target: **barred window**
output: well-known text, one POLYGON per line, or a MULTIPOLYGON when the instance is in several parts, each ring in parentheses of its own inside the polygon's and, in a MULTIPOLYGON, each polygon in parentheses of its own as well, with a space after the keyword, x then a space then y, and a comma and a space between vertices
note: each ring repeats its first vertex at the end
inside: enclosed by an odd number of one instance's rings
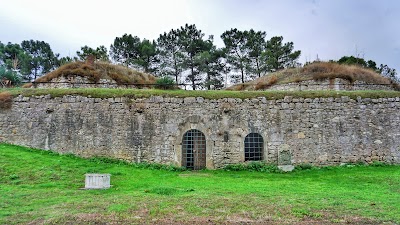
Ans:
POLYGON ((261 135, 257 133, 251 133, 246 136, 244 141, 245 155, 245 161, 256 161, 263 160, 263 139, 261 135))

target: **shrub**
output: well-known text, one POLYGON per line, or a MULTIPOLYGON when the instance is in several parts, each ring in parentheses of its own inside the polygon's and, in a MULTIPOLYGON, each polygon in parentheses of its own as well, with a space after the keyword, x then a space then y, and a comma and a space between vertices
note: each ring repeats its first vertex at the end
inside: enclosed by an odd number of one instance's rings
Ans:
POLYGON ((12 180, 16 180, 20 178, 19 176, 15 174, 11 174, 10 176, 9 174, 9 179, 12 180))
POLYGON ((146 193, 152 193, 162 195, 167 195, 167 196, 176 194, 179 190, 175 188, 165 187, 156 187, 154 188, 153 188, 149 190, 145 190, 146 193))
POLYGON ((273 173, 277 172, 281 172, 280 171, 276 165, 271 164, 267 164, 264 162, 251 162, 247 164, 234 164, 226 165, 223 169, 227 171, 248 171, 267 172, 273 173))
POLYGON ((176 89, 176 85, 175 81, 171 78, 167 76, 160 78, 156 80, 156 85, 155 87, 159 89, 165 89, 163 90, 172 89, 176 89))
POLYGON ((0 109, 10 109, 12 105, 12 95, 8 92, 0 92, 0 109))
POLYGON ((13 86, 17 85, 21 83, 21 78, 16 72, 9 70, 2 66, 0 66, 0 80, 6 80, 10 82, 10 84, 7 84, 13 86))
POLYGON ((375 167, 384 167, 390 165, 384 162, 376 161, 375 161, 371 163, 370 166, 375 167))
POLYGON ((230 165, 226 165, 223 169, 227 171, 245 171, 246 169, 245 164, 228 164, 230 165))
POLYGON ((298 170, 309 170, 313 168, 314 167, 310 164, 306 163, 302 164, 300 164, 295 166, 295 169, 298 170))

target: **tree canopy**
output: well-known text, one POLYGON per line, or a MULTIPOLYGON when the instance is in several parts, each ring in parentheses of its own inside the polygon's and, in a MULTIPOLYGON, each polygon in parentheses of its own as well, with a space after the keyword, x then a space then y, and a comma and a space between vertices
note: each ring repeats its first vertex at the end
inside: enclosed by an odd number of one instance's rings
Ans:
POLYGON ((34 80, 38 77, 55 69, 57 62, 58 55, 54 54, 49 44, 43 41, 26 40, 21 42, 21 46, 23 50, 27 56, 27 58, 23 59, 24 66, 21 74, 28 75, 27 79, 30 80, 33 78, 34 80))
POLYGON ((89 57, 87 56, 92 56, 97 60, 105 61, 109 61, 109 59, 108 52, 106 47, 102 45, 98 47, 95 49, 86 45, 82 47, 81 46, 81 50, 76 52, 79 59, 79 60, 84 61, 89 57))
MULTIPOLYGON (((0 43, 0 65, 8 71, 13 71, 25 81, 30 81, 66 63, 79 60, 85 61, 89 56, 93 56, 95 60, 109 61, 139 70, 160 77, 168 77, 174 80, 176 84, 189 82, 192 89, 219 89, 228 83, 228 78, 233 83, 243 83, 265 75, 265 74, 287 68, 300 66, 298 60, 301 54, 301 50, 294 50, 294 42, 284 42, 282 36, 276 36, 268 39, 265 31, 231 29, 224 32, 220 36, 223 42, 223 46, 217 47, 214 43, 214 37, 204 33, 193 24, 186 24, 176 29, 172 29, 159 35, 156 40, 150 40, 126 33, 119 37, 115 38, 108 51, 104 45, 94 48, 85 45, 76 52, 76 56, 66 56, 62 57, 58 54, 53 52, 49 44, 43 41, 26 40, 21 43, 0 43)), ((374 61, 352 56, 344 56, 336 62, 343 64, 356 64, 374 70, 383 75, 397 80, 397 71, 385 64, 378 64, 374 61)))
POLYGON ((293 42, 283 43, 283 36, 276 36, 267 41, 266 50, 263 54, 263 58, 265 59, 267 65, 268 71, 273 72, 286 68, 295 67, 298 59, 302 51, 293 51, 294 46, 293 42))

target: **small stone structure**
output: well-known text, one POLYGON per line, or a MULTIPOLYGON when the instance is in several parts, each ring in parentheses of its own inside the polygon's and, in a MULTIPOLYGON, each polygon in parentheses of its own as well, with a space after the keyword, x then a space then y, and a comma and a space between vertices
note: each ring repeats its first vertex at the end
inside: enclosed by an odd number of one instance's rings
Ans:
POLYGON ((205 99, 201 97, 176 98, 157 96, 139 99, 125 98, 94 98, 78 96, 68 96, 52 98, 47 96, 15 97, 11 109, 0 109, 0 142, 5 142, 42 149, 50 149, 62 153, 71 153, 87 157, 94 156, 111 157, 134 162, 151 162, 198 168, 220 168, 228 164, 241 163, 248 161, 245 155, 256 158, 260 156, 263 161, 281 166, 307 163, 317 165, 338 165, 342 163, 379 161, 400 164, 400 98, 362 98, 352 99, 348 97, 326 98, 295 98, 288 96, 283 99, 269 100, 263 97, 243 100, 234 98, 214 99, 205 99), (250 133, 260 137, 258 142, 244 142, 250 133), (246 154, 244 149, 251 149, 246 154), (192 133, 198 134, 194 138, 192 133))
POLYGON ((291 171, 295 168, 294 167, 292 164, 292 156, 291 152, 290 147, 289 145, 281 145, 279 149, 278 150, 278 168, 286 172, 291 171))
POLYGON ((85 174, 85 189, 106 189, 110 188, 110 174, 85 174))
POLYGON ((371 84, 361 81, 351 82, 343 79, 337 78, 332 80, 326 79, 321 81, 309 80, 305 81, 295 82, 284 84, 275 84, 267 88, 266 90, 292 91, 320 90, 326 90, 345 91, 368 90, 394 90, 391 84, 371 84))
MULTIPOLYGON (((55 78, 54 78, 48 82, 33 82, 32 85, 33 88, 127 88, 127 85, 118 85, 115 80, 107 79, 101 79, 97 82, 90 81, 87 77, 78 76, 74 75, 69 75, 67 76, 62 76, 55 78)), ((135 87, 133 85, 129 85, 130 89, 135 87)))

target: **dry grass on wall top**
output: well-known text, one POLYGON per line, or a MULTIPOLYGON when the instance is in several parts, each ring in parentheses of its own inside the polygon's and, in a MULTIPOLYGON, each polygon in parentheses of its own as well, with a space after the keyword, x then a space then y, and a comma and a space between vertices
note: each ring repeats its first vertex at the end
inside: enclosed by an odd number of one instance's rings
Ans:
POLYGON ((103 76, 107 76, 114 80, 119 84, 153 84, 156 82, 156 78, 152 75, 134 70, 122 65, 116 65, 105 62, 96 62, 94 65, 98 70, 103 71, 103 76))
MULTIPOLYGON (((38 83, 42 83, 51 82, 54 78, 70 76, 74 75, 76 76, 87 77, 89 81, 96 83, 101 79, 110 79, 114 80, 118 84, 140 84, 144 85, 149 84, 155 84, 156 78, 152 75, 140 72, 121 65, 116 65, 106 62, 94 62, 93 64, 89 64, 85 62, 78 61, 66 64, 51 72, 35 80, 38 83)), ((30 85, 26 85, 23 87, 28 87, 32 86, 31 84, 30 85)))
POLYGON ((12 101, 13 99, 12 95, 8 92, 0 92, 0 109, 10 109, 12 105, 12 101))
POLYGON ((339 78, 347 80, 351 83, 355 81, 362 81, 371 84, 391 84, 391 80, 381 75, 370 69, 364 68, 354 65, 341 65, 336 63, 322 62, 314 63, 306 66, 302 68, 302 74, 308 74, 312 75, 313 80, 321 80, 339 78))
POLYGON ((278 81, 278 80, 277 76, 273 75, 268 77, 268 81, 266 82, 260 82, 256 84, 255 89, 256 90, 266 89, 271 86, 277 83, 278 81))
POLYGON ((399 90, 398 85, 390 79, 381 75, 370 69, 369 69, 354 65, 344 65, 328 62, 320 62, 307 65, 301 68, 294 68, 282 70, 264 76, 255 80, 242 84, 237 84, 226 89, 239 91, 242 90, 264 90, 274 85, 293 83, 304 81, 311 81, 309 80, 319 81, 328 79, 331 80, 336 78, 340 78, 348 81, 351 83, 358 81, 364 82, 368 84, 372 84, 391 85, 394 89, 399 90))
POLYGON ((83 77, 87 77, 91 82, 98 82, 101 77, 100 71, 98 70, 93 66, 87 64, 83 62, 74 62, 63 65, 57 69, 35 80, 35 82, 50 82, 52 79, 57 78, 62 76, 75 75, 83 77))

